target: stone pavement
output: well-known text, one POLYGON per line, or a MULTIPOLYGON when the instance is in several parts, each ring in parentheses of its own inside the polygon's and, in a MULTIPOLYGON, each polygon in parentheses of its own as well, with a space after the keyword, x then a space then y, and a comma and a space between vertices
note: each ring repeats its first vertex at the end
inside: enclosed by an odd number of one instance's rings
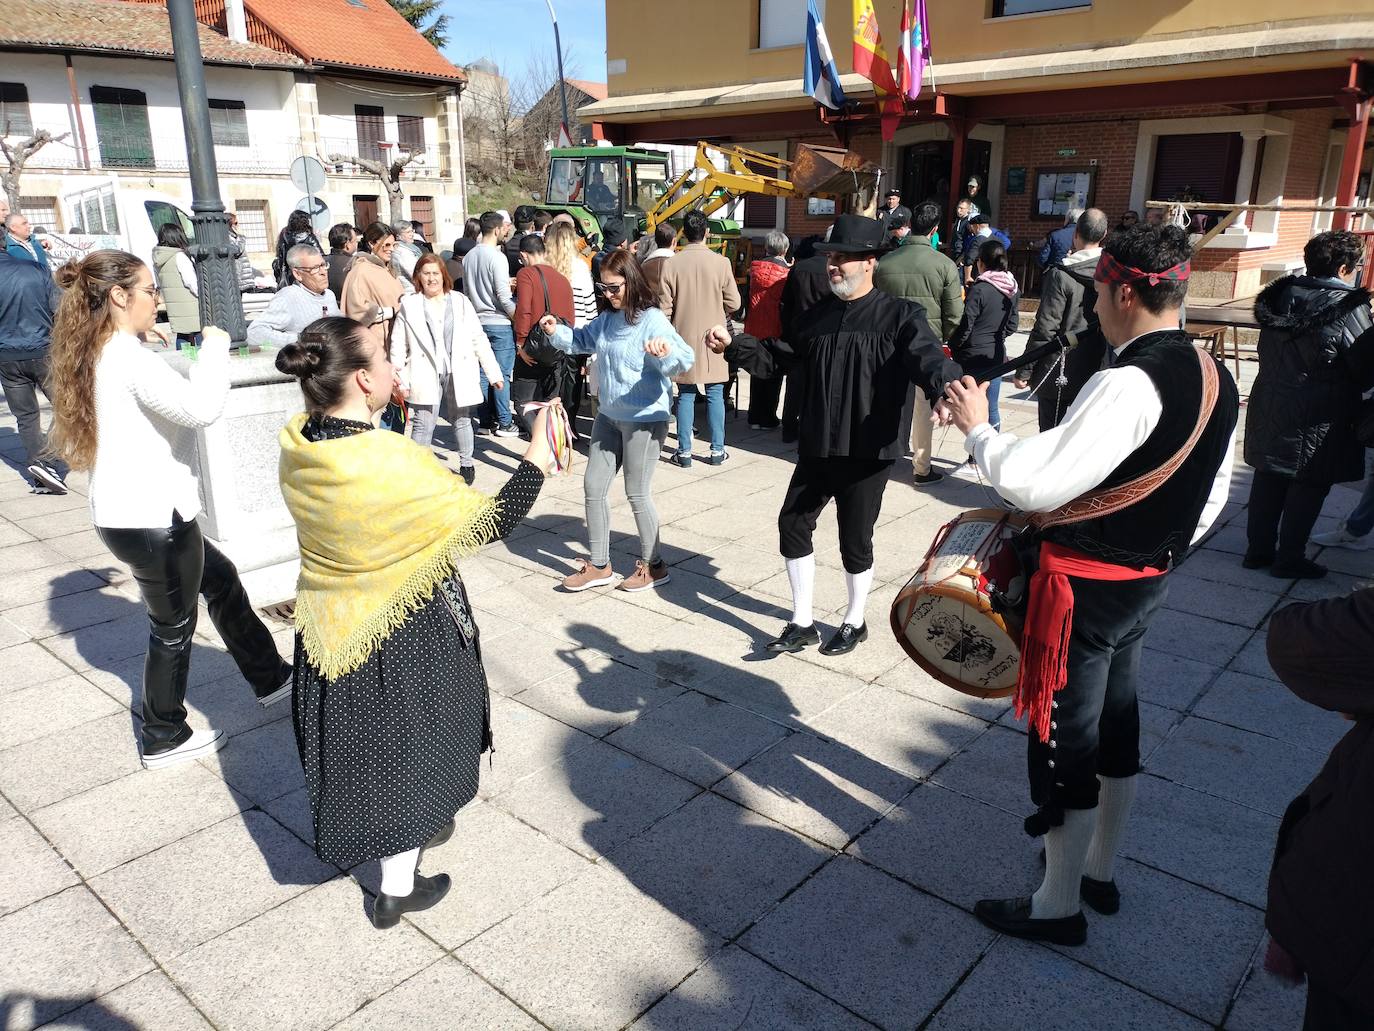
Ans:
MULTIPOLYGON (((1241 569, 1244 510, 1233 502, 1207 543, 1172 577, 1168 608, 1148 636, 1141 705, 1146 769, 1118 877, 1126 899, 1118 917, 1090 916, 1087 946, 1051 949, 994 936, 969 914, 979 896, 1026 892, 1039 881, 1038 844, 1025 836, 1024 741, 1004 702, 973 701, 929 680, 902 654, 885 625, 890 603, 942 522, 988 500, 982 487, 950 480, 915 491, 900 466, 883 504, 869 642, 848 657, 765 657, 758 648, 785 621, 788 593, 773 522, 791 464, 775 434, 749 433, 742 417, 729 421, 730 462, 658 470, 655 489, 673 581, 656 594, 560 593, 554 586, 584 547, 580 475, 550 482, 527 524, 462 568, 483 628, 498 751, 451 842, 425 856, 424 870, 451 872, 456 886, 442 905, 379 934, 364 915, 379 874, 374 863, 345 872, 318 862, 287 708, 259 709, 203 615, 191 667, 192 722, 221 726, 233 737, 216 757, 166 772, 142 771, 133 738, 146 625, 136 588, 91 530, 84 496, 31 497, 15 472, 0 470, 0 852, 0 1027, 135 1028, 887 1028, 1298 1028, 1303 996, 1259 970, 1267 868, 1280 815, 1346 727, 1339 717, 1304 706, 1274 680, 1264 657, 1264 620, 1282 602, 1348 590, 1374 566, 1374 556, 1343 552, 1323 556, 1337 571, 1326 582, 1297 584, 1241 569)), ((818 528, 817 612, 833 628, 845 599, 832 510, 818 528)), ((495 490, 514 463, 499 441, 482 440, 478 486, 495 490)), ((613 513, 617 569, 633 568, 633 520, 617 487, 613 513)), ((1030 405, 1004 402, 1008 428, 1034 429, 1030 405)), ((1355 503, 1355 490, 1334 490, 1320 529, 1355 503)), ((1 414, 0 454, 17 466, 18 438, 1 414)), ((953 432, 939 440, 944 467, 960 453, 953 432)))

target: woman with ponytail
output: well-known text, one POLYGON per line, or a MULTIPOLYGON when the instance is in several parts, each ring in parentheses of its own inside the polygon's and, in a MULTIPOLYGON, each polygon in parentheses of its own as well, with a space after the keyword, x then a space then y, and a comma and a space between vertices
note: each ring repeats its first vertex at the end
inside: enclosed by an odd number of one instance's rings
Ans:
POLYGON ((58 283, 64 288, 52 335, 50 387, 54 418, 51 445, 75 469, 88 469, 91 518, 104 545, 132 570, 150 617, 150 636, 144 671, 141 741, 142 763, 151 769, 190 761, 218 750, 226 743, 219 729, 190 729, 184 704, 199 594, 205 597, 212 623, 264 707, 290 696, 290 667, 280 659, 269 631, 254 612, 231 561, 204 539, 195 518, 202 508, 196 475, 181 457, 193 451, 192 432, 219 419, 229 392, 229 337, 221 330, 207 326, 199 359, 185 379, 141 343, 156 319, 157 292, 150 269, 132 254, 103 249, 57 270, 58 283))
POLYGON ((531 443, 514 475, 494 498, 475 491, 437 459, 429 447, 374 427, 393 392, 395 373, 383 342, 350 318, 324 318, 313 323, 276 355, 277 369, 300 380, 307 412, 293 418, 281 434, 280 474, 283 496, 297 526, 302 563, 297 593, 294 723, 313 816, 316 850, 321 858, 344 868, 379 859, 382 881, 372 917, 378 929, 396 925, 401 914, 433 907, 450 888, 448 875, 418 876, 420 851, 448 840, 455 815, 477 792, 480 754, 491 747, 490 708, 477 626, 455 561, 512 532, 536 500, 551 460, 544 409, 533 422, 531 443))

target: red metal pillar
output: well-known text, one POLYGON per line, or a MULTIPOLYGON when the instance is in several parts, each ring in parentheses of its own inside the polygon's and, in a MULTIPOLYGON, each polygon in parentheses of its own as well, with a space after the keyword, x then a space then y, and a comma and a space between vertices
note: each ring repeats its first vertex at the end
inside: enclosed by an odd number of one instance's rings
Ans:
MULTIPOLYGON (((1371 105, 1370 93, 1364 83, 1366 69, 1359 60, 1351 60, 1349 85, 1340 93, 1339 101, 1350 117, 1340 175, 1337 188, 1336 203, 1337 207, 1353 205, 1367 136, 1371 105)), ((1333 229, 1346 231, 1350 223, 1350 213, 1336 212, 1333 219, 1333 229)))

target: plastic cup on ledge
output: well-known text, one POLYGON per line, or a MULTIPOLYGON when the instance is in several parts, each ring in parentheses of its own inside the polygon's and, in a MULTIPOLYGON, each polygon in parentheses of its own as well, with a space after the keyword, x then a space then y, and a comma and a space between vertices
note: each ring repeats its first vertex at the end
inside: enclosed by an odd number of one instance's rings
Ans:
POLYGON ((244 358, 248 357, 250 352, 249 347, 246 343, 240 345, 237 349, 237 353, 239 357, 244 358))

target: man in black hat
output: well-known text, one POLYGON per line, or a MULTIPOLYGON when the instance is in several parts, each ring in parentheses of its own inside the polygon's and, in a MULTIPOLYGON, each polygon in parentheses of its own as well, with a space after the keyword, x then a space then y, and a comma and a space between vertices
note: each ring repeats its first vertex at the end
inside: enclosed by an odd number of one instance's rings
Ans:
POLYGON ((732 341, 723 325, 708 333, 708 344, 754 375, 769 378, 796 366, 800 371, 799 458, 778 518, 781 552, 785 560, 793 599, 792 618, 768 648, 775 653, 796 652, 820 640, 811 614, 815 569, 812 536, 819 514, 832 498, 836 501, 841 554, 846 574, 848 605, 840 630, 821 648, 822 655, 848 654, 867 637, 864 610, 873 575, 873 532, 891 467, 905 452, 900 430, 909 383, 915 382, 933 403, 961 374, 960 367, 946 358, 921 306, 874 289, 873 278, 879 256, 885 251, 886 221, 857 215, 840 215, 829 240, 815 247, 827 255, 830 295, 809 309, 797 331, 784 340, 761 341, 743 334, 732 341))
POLYGON ((912 211, 901 203, 901 190, 894 187, 887 191, 884 205, 878 212, 879 219, 884 220, 889 232, 896 228, 899 224, 907 226, 911 225, 912 211), (906 219, 899 223, 898 219, 906 219))

